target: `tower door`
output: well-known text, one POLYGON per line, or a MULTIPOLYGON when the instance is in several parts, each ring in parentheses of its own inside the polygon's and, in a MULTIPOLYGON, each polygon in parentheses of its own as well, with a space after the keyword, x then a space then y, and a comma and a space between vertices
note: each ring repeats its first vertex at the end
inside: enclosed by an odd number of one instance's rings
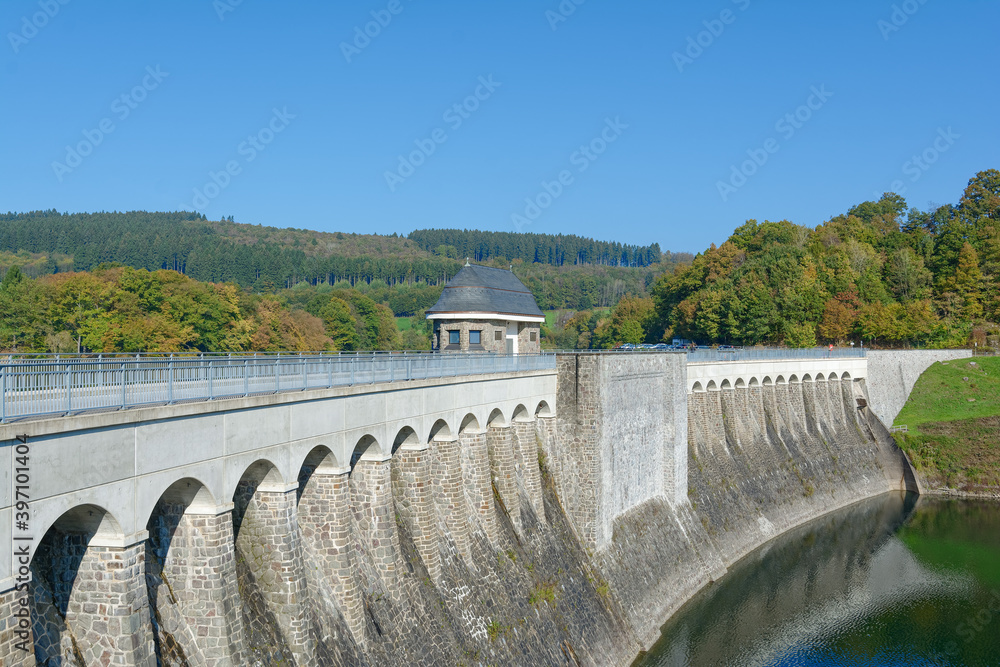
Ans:
POLYGON ((518 354, 518 322, 507 322, 506 339, 506 354, 518 354))

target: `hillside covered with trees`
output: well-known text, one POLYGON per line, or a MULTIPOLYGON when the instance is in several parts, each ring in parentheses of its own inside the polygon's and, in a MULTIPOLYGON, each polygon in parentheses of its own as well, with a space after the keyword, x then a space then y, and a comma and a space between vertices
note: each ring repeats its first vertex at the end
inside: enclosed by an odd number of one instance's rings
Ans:
POLYGON ((878 201, 863 202, 812 230, 787 221, 759 223, 752 219, 737 229, 726 242, 697 256, 694 261, 661 276, 653 287, 654 312, 646 322, 646 339, 682 337, 706 343, 814 345, 820 342, 864 341, 866 345, 894 346, 960 347, 974 339, 981 345, 1000 320, 1000 171, 988 170, 975 174, 957 203, 926 211, 909 208, 901 196, 889 192, 878 201))

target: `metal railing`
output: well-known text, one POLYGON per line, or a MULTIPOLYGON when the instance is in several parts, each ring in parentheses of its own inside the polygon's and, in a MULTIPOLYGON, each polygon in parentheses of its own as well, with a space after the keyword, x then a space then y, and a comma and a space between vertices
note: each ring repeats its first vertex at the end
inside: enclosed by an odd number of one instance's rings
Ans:
POLYGON ((556 369, 555 355, 505 355, 482 353, 453 353, 441 354, 393 352, 364 354, 312 353, 272 355, 263 354, 241 355, 223 354, 188 356, 141 355, 115 356, 60 355, 59 359, 12 355, 0 356, 0 424, 16 419, 163 404, 231 398, 290 391, 483 374, 556 369))
POLYGON ((863 348, 818 348, 731 348, 699 349, 688 352, 688 363, 738 362, 743 361, 795 360, 866 358, 867 349, 863 348))

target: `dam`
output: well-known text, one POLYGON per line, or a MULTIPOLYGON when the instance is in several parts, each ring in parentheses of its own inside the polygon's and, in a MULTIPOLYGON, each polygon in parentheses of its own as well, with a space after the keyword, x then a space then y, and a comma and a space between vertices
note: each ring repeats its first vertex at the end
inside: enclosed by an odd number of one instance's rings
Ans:
POLYGON ((750 350, 741 352, 520 355, 423 355, 251 358, 232 356, 193 361, 67 359, 5 365, 2 382, 0 541, 11 546, 0 553, 0 662, 5 665, 168 665, 535 664, 624 665, 657 640, 661 623, 690 597, 762 543, 819 515, 892 490, 917 488, 912 472, 886 431, 922 370, 935 361, 969 356, 967 350, 898 352, 750 350))

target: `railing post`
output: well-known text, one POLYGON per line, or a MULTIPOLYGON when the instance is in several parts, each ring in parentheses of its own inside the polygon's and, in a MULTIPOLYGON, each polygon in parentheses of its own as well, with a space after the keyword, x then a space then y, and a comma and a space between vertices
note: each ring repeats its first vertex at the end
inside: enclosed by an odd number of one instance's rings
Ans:
POLYGON ((355 366, 356 356, 352 356, 351 359, 351 375, 350 373, 351 379, 350 384, 352 387, 355 383, 355 366))
POLYGON ((243 364, 244 386, 244 397, 248 397, 249 393, 249 383, 248 360, 244 357, 243 364))
POLYGON ((390 383, 395 382, 394 375, 394 364, 392 356, 392 352, 390 350, 389 355, 390 377, 390 383))
POLYGON ((280 352, 276 358, 275 367, 275 393, 280 392, 280 376, 279 378, 280 352))
POLYGON ((66 388, 67 392, 66 397, 66 411, 68 415, 71 411, 71 404, 72 406, 71 398, 72 384, 71 367, 69 363, 67 363, 65 376, 66 382, 66 388))
POLYGON ((206 374, 208 386, 209 394, 209 400, 214 400, 214 392, 212 372, 212 360, 210 359, 206 368, 206 374))
POLYGON ((120 364, 121 368, 121 373, 122 377, 121 382, 121 409, 125 410, 126 404, 126 364, 127 363, 123 362, 120 364))
POLYGON ((376 356, 373 350, 370 357, 371 359, 371 369, 370 374, 371 380, 371 384, 375 384, 376 378, 376 356))
POLYGON ((0 365, 0 423, 4 423, 6 419, 6 405, 7 401, 6 390, 6 365, 0 365))
POLYGON ((300 364, 302 364, 302 389, 304 390, 308 387, 307 366, 307 359, 303 357, 300 351, 299 358, 300 364))
POLYGON ((323 360, 327 367, 328 373, 328 388, 332 388, 333 384, 333 359, 329 357, 324 357, 323 360))

